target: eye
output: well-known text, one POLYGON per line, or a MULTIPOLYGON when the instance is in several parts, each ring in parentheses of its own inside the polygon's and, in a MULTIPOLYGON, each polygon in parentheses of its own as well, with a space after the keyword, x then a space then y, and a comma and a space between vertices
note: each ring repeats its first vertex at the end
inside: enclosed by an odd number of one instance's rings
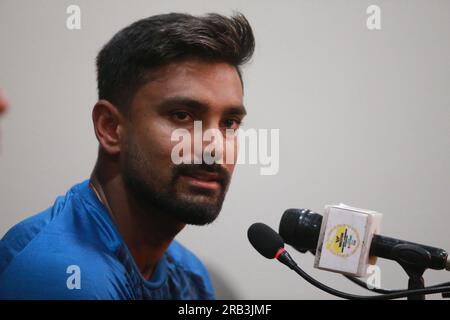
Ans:
POLYGON ((173 113, 172 114, 171 116, 173 120, 177 122, 183 122, 183 123, 187 122, 192 121, 192 117, 188 112, 182 111, 177 111, 173 113))
POLYGON ((223 124, 226 129, 230 129, 237 130, 240 126, 242 124, 242 120, 238 119, 228 119, 224 120, 223 124))

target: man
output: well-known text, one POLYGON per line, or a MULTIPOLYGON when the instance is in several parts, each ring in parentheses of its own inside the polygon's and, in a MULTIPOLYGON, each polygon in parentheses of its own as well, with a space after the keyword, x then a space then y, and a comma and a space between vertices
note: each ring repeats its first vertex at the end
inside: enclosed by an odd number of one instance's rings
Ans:
MULTIPOLYGON (((9 103, 6 97, 1 88, 0 89, 0 115, 1 117, 3 113, 5 113, 9 106, 9 103)), ((0 135, 0 147, 1 145, 1 133, 0 135)), ((1 147, 0 149, 0 154, 1 152, 1 147)))
MULTIPOLYGON (((98 54, 97 61, 99 100, 93 108, 92 117, 99 148, 98 159, 90 179, 72 187, 65 196, 59 197, 51 208, 16 225, 6 234, 0 243, 0 299, 213 299, 214 292, 205 267, 194 255, 174 239, 186 224, 203 225, 212 223, 220 212, 234 167, 234 163, 184 163, 177 166, 171 159, 172 150, 177 142, 170 139, 173 131, 181 128, 193 133, 195 121, 201 121, 203 130, 215 129, 221 132, 237 129, 246 112, 243 106, 243 87, 240 68, 252 55, 254 48, 254 37, 248 21, 240 14, 230 18, 215 14, 199 17, 183 14, 168 14, 155 16, 135 22, 115 35, 98 54)), ((228 147, 236 148, 236 136, 222 140, 228 147)), ((193 157, 204 159, 197 149, 193 157)))
POLYGON ((6 97, 1 89, 0 90, 0 115, 4 113, 7 110, 8 106, 8 102, 6 97))

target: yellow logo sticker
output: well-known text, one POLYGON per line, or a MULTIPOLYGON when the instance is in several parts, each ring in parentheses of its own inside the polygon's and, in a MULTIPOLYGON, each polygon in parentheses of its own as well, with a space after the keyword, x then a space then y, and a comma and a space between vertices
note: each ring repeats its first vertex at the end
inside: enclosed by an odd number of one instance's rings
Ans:
POLYGON ((326 249, 337 256, 346 257, 353 255, 358 248, 360 244, 360 237, 356 229, 348 225, 342 224, 334 226, 328 233, 326 240, 326 249))

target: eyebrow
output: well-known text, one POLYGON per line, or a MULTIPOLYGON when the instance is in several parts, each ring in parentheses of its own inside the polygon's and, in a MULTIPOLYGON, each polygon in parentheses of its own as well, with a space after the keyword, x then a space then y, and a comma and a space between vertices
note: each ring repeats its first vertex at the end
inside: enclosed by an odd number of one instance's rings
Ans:
MULTIPOLYGON (((171 97, 166 99, 158 105, 158 108, 164 109, 175 105, 179 105, 187 107, 191 109, 199 110, 201 112, 206 112, 210 109, 209 104, 198 100, 186 97, 177 96, 175 97, 171 97)), ((243 105, 231 105, 224 108, 227 109, 223 112, 226 114, 233 115, 239 115, 244 116, 248 113, 243 105)))

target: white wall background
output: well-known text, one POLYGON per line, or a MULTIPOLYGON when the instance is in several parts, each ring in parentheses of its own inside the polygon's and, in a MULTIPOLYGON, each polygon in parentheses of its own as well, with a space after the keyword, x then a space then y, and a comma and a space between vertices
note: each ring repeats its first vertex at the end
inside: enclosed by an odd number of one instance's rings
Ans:
MULTIPOLYGON (((274 176, 260 176, 258 166, 242 165, 238 167, 221 215, 217 222, 207 227, 187 227, 178 238, 201 257, 210 269, 220 298, 269 299, 309 299, 330 298, 278 264, 264 259, 252 249, 246 238, 247 226, 259 220, 277 229, 282 212, 289 207, 308 207, 321 213, 325 204, 342 202, 356 206, 384 212, 383 234, 450 249, 448 198, 450 194, 450 1, 374 1, 172 1, 52 0, 44 1, 0 0, 0 87, 4 88, 12 102, 10 113, 1 121, 0 188, 0 235, 4 234, 13 224, 51 205, 57 195, 62 194, 74 184, 88 177, 95 161, 97 145, 90 119, 91 109, 96 100, 96 89, 94 59, 99 49, 119 29, 140 18, 173 11, 200 14, 211 11, 230 15, 234 9, 243 12, 251 22, 256 35, 257 47, 253 61, 245 69, 247 118, 246 128, 280 128, 280 172, 274 176), (76 32, 66 29, 66 7, 71 4, 80 5, 82 15, 82 28, 76 32), (372 3, 381 7, 382 30, 370 32, 366 27, 366 9, 372 3)), ((361 292, 340 276, 312 268, 313 256, 294 253, 294 257, 315 277, 342 290, 361 292)), ((401 269, 392 262, 378 260, 382 270, 382 285, 386 287, 406 287, 406 277, 401 269)), ((428 271, 425 275, 428 284, 448 280, 449 273, 428 271)))

